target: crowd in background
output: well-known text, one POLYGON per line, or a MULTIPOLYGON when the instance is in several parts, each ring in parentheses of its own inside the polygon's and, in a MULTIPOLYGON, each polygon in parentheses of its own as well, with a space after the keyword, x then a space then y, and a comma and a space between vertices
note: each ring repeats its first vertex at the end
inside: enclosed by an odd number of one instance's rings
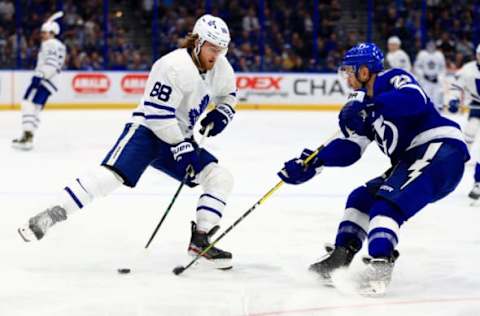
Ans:
MULTIPOLYGON (((461 0, 427 0, 426 5, 426 18, 423 22, 427 31, 425 41, 434 41, 438 49, 442 51, 450 67, 458 68, 466 62, 472 60, 475 48, 474 43, 479 41, 480 23, 480 6, 473 1, 461 0)), ((422 48, 421 28, 422 22, 422 5, 421 1, 410 0, 394 1, 378 1, 375 6, 374 21, 378 34, 384 39, 394 35, 398 36, 402 41, 402 47, 410 56, 412 60, 422 48)))
MULTIPOLYGON (((265 9, 260 13, 255 1, 237 0, 211 1, 210 13, 219 16, 228 22, 232 36, 228 57, 236 71, 336 71, 337 66, 344 48, 358 40, 357 36, 350 35, 344 40, 339 40, 335 30, 340 18, 341 9, 339 0, 320 1, 319 8, 319 32, 316 39, 318 47, 316 57, 313 48, 313 2, 308 0, 298 0, 294 2, 286 0, 265 1, 265 9)), ((199 7, 198 3, 185 1, 175 1, 168 5, 162 4, 160 9, 158 50, 161 55, 177 47, 180 39, 192 29, 196 18, 205 12, 205 7, 199 7)), ((142 13, 150 18, 144 19, 146 30, 151 28, 147 21, 151 21, 152 11, 152 6, 147 6, 142 13)))
MULTIPOLYGON (((167 0, 159 1, 159 10, 154 24, 153 0, 134 1, 120 0, 110 0, 107 21, 104 21, 103 0, 85 0, 81 2, 70 0, 20 0, 21 12, 17 11, 14 0, 0 0, 0 68, 16 68, 29 69, 34 68, 40 42, 40 26, 51 14, 60 8, 65 12, 61 25, 62 31, 60 38, 67 46, 66 69, 83 70, 109 69, 116 70, 149 70, 153 55, 160 56, 178 47, 181 40, 192 28, 196 18, 206 11, 223 18, 228 23, 232 36, 228 57, 236 71, 317 71, 328 72, 336 70, 343 52, 357 42, 365 39, 366 25, 360 25, 352 31, 343 26, 341 0, 319 0, 318 21, 318 34, 314 35, 313 1, 305 0, 290 1, 286 0, 264 1, 265 6, 261 13, 255 0, 211 0, 209 7, 199 6, 198 1, 179 1, 167 0), (16 29, 16 13, 21 15, 21 29, 16 29), (109 30, 104 33, 105 25, 109 30)), ((480 17, 477 6, 471 1, 461 0, 451 1, 428 0, 426 12, 427 40, 435 40, 437 45, 445 54, 447 61, 458 66, 473 58, 474 42, 473 34, 480 31, 472 28, 474 19, 480 17)), ((403 47, 412 59, 422 47, 421 29, 422 21, 421 1, 411 0, 375 1, 374 12, 374 38, 384 48, 387 37, 397 35, 402 41, 403 47)))
POLYGON ((123 20, 118 17, 115 12, 109 12, 107 24, 109 31, 105 37, 104 31, 103 0, 85 0, 81 2, 70 0, 61 1, 61 7, 53 0, 40 0, 20 1, 20 8, 16 8, 13 0, 0 0, 0 68, 13 68, 30 69, 34 68, 40 44, 40 27, 52 13, 60 9, 64 12, 64 17, 60 20, 61 32, 59 38, 67 47, 67 57, 65 63, 65 68, 75 70, 98 70, 102 69, 123 70, 129 69, 134 70, 149 70, 151 60, 147 60, 145 52, 139 47, 132 44, 128 39, 128 30, 123 20), (105 40, 108 40, 108 51, 105 55, 105 40), (20 16, 20 22, 16 20, 16 13, 20 16), (17 22, 22 26, 17 28, 17 22))

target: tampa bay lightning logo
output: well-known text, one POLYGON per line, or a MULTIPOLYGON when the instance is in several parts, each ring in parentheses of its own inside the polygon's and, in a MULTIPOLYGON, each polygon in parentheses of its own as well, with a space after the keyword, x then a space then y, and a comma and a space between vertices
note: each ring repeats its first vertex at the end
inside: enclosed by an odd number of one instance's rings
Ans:
POLYGON ((189 121, 190 125, 189 128, 192 129, 198 119, 208 106, 210 99, 209 95, 205 95, 202 99, 198 107, 192 108, 189 113, 189 121))
POLYGON ((390 155, 394 152, 398 144, 398 129, 392 122, 384 120, 382 115, 374 121, 373 125, 375 132, 375 139, 377 143, 380 148, 385 154, 390 155))

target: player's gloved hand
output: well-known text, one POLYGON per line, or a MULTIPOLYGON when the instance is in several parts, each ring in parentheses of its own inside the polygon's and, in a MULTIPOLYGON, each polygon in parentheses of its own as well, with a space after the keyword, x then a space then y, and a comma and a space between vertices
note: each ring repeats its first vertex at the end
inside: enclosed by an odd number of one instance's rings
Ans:
POLYGON ((361 90, 357 90, 350 94, 348 102, 344 105, 339 114, 339 123, 341 130, 345 136, 349 136, 353 132, 359 135, 365 135, 366 129, 366 123, 365 125, 366 115, 367 115, 365 111, 367 104, 365 101, 366 91, 362 89, 361 90))
POLYGON ((323 162, 316 156, 312 159, 305 165, 304 161, 314 152, 312 150, 305 148, 299 158, 295 158, 285 162, 284 167, 277 173, 280 178, 285 182, 289 184, 295 184, 295 185, 303 183, 313 178, 316 174, 320 173, 323 168, 323 162))
POLYGON ((233 118, 235 111, 232 107, 226 104, 219 104, 213 110, 209 112, 206 116, 200 123, 202 127, 200 131, 202 135, 204 134, 207 126, 211 124, 213 125, 209 131, 207 136, 214 136, 218 134, 224 130, 224 129, 229 123, 233 118))
POLYGON ((449 112, 453 113, 457 113, 459 109, 460 105, 460 100, 458 99, 454 99, 449 101, 448 108, 449 112))
POLYGON ((199 158, 197 153, 196 148, 192 141, 186 139, 178 144, 171 147, 171 151, 173 155, 173 157, 176 161, 178 170, 184 175, 188 168, 192 168, 190 176, 194 177, 194 174, 200 170, 199 158))

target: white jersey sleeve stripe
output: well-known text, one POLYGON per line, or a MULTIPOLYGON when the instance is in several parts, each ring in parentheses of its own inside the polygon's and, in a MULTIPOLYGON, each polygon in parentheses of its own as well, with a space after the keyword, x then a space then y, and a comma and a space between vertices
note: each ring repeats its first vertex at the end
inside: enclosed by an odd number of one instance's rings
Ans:
POLYGON ((454 83, 452 83, 451 86, 450 90, 459 90, 463 91, 464 90, 463 87, 454 83))
POLYGON ((357 134, 352 134, 347 137, 348 138, 343 137, 340 139, 344 139, 352 142, 357 144, 360 148, 361 150, 361 154, 362 156, 365 150, 371 142, 371 141, 368 137, 359 135, 357 134))
POLYGON ((174 113, 176 112, 176 110, 175 108, 170 106, 162 105, 152 102, 148 101, 144 101, 144 106, 147 106, 152 107, 156 109, 163 110, 174 113))
POLYGON ((139 112, 137 111, 132 113, 132 116, 139 116, 143 117, 148 120, 158 120, 175 119, 176 117, 176 116, 172 114, 166 115, 158 115, 154 114, 150 115, 146 115, 142 112, 139 112))
POLYGON ((175 119, 176 117, 176 116, 172 114, 173 115, 145 115, 146 120, 158 120, 175 119))

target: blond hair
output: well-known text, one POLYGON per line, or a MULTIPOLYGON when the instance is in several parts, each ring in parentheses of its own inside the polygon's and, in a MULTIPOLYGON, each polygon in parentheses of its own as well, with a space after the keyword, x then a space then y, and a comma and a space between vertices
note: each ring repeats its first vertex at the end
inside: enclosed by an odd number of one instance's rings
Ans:
POLYGON ((197 34, 188 33, 181 41, 180 44, 180 48, 184 48, 193 49, 195 48, 196 41, 199 37, 199 35, 197 34))

